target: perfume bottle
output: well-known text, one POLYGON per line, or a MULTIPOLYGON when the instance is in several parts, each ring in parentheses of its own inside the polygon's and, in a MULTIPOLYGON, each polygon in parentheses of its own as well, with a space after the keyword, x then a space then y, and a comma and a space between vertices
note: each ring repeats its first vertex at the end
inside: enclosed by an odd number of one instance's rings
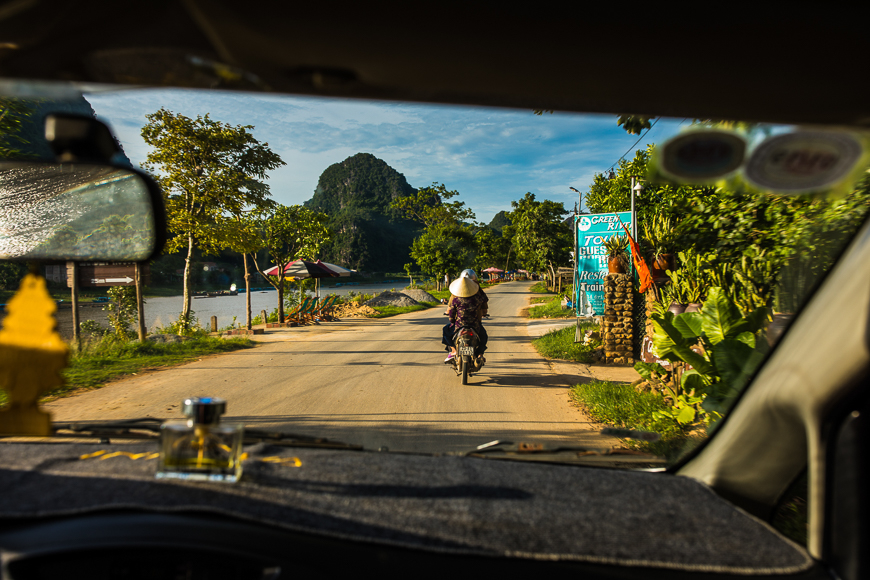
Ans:
POLYGON ((221 398, 185 398, 181 409, 187 420, 165 422, 161 428, 161 446, 157 474, 157 478, 170 478, 234 482, 240 480, 242 469, 241 464, 243 424, 220 424, 220 417, 226 410, 226 401, 221 398))

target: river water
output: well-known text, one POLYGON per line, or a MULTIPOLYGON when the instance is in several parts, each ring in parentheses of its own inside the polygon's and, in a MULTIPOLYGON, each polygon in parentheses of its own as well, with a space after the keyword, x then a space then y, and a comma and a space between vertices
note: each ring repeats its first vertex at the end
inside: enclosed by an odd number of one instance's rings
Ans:
MULTIPOLYGON (((241 292, 236 296, 222 296, 210 298, 193 298, 191 307, 202 326, 208 329, 211 316, 217 316, 218 328, 224 328, 232 324, 235 316, 235 322, 245 324, 245 293, 241 292)), ((159 327, 165 326, 177 320, 183 304, 182 296, 146 298, 145 307, 145 320, 148 331, 153 332, 159 327)), ((375 294, 392 289, 401 290, 406 284, 397 282, 388 284, 356 285, 321 289, 321 295, 334 294, 344 296, 351 292, 370 294, 375 294)), ((270 313, 278 307, 276 290, 251 292, 252 316, 257 316, 263 309, 270 313)), ((89 313, 82 309, 82 319, 86 319, 89 313)))

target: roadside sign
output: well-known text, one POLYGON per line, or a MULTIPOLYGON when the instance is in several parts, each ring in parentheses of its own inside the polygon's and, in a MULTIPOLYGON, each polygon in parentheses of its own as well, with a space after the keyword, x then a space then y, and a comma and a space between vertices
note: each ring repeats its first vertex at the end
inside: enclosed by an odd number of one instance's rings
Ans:
MULTIPOLYGON (((84 287, 135 286, 135 262, 80 262, 77 269, 79 286, 84 287)), ((150 264, 141 264, 140 269, 144 284, 148 284, 150 280, 150 264)), ((72 287, 71 273, 73 268, 67 267, 67 287, 72 287)))
MULTIPOLYGON (((608 273, 608 259, 604 242, 615 235, 626 235, 623 223, 631 232, 632 226, 631 211, 611 213, 581 215, 575 216, 575 222, 577 246, 575 253, 577 262, 577 271, 575 289, 575 302, 578 306, 577 316, 604 315, 604 292, 603 279, 608 273)), ((632 254, 628 248, 629 259, 632 254)))

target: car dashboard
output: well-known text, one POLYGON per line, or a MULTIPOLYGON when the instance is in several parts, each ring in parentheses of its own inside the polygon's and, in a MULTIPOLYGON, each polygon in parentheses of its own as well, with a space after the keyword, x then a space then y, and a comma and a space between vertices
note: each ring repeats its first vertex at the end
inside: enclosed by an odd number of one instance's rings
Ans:
POLYGON ((592 578, 655 577, 825 577, 825 571, 804 551, 761 521, 730 504, 696 480, 671 474, 447 456, 294 448, 262 444, 248 448, 243 480, 236 484, 154 479, 155 444, 13 443, 1 444, 0 547, 4 578, 280 578, 308 571, 320 574, 376 570, 380 575, 395 576, 413 571, 415 576, 528 573, 569 574, 592 578))

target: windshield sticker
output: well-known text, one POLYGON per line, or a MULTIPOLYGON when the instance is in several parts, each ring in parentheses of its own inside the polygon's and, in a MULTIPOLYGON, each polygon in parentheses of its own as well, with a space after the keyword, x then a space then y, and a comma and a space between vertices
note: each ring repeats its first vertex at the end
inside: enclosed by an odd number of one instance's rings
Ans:
POLYGON ((842 132, 797 131, 792 133, 770 137, 760 144, 751 155, 745 167, 745 177, 753 186, 779 193, 799 193, 830 188, 848 177, 863 153, 861 143, 852 135, 842 132))
POLYGON ((732 132, 720 130, 695 130, 672 138, 662 146, 659 168, 666 177, 680 182, 695 183, 708 183, 718 181, 727 177, 739 169, 743 162, 746 150, 746 141, 740 136, 732 132))

